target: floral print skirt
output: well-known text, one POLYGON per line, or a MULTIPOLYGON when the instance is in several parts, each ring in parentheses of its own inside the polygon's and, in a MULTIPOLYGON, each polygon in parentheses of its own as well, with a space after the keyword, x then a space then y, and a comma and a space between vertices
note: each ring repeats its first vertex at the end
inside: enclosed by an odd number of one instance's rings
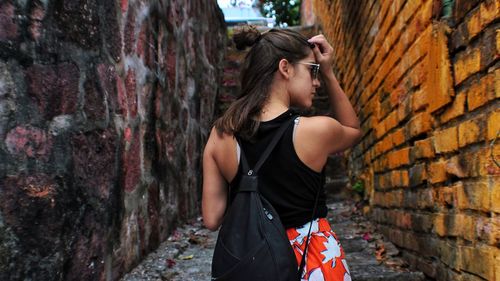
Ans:
MULTIPOLYGON (((307 250, 305 269, 302 274, 301 281, 351 281, 351 276, 345 258, 345 253, 336 235, 332 230, 328 221, 324 218, 320 218, 312 221, 311 234, 309 240, 309 246, 307 250)), ((297 262, 300 265, 304 249, 306 244, 306 240, 311 221, 300 227, 287 229, 286 232, 296 256, 297 262)))

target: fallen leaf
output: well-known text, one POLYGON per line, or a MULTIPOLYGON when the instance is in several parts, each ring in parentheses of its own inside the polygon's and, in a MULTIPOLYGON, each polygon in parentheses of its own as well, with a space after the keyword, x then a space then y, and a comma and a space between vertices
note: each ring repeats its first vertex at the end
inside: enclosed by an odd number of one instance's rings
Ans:
POLYGON ((207 239, 208 238, 201 235, 190 234, 189 240, 188 241, 189 243, 198 245, 201 244, 205 244, 207 239))
POLYGON ((362 237, 363 240, 367 241, 371 241, 372 239, 372 238, 369 232, 365 232, 362 237))
POLYGON ((171 268, 176 264, 175 260, 171 259, 166 259, 166 263, 168 268, 171 268))
POLYGON ((384 259, 385 257, 385 248, 384 244, 379 244, 381 245, 378 245, 375 251, 375 256, 378 261, 380 261, 384 259))
POLYGON ((180 259, 183 260, 188 260, 193 259, 194 255, 188 255, 186 256, 181 256, 180 259))

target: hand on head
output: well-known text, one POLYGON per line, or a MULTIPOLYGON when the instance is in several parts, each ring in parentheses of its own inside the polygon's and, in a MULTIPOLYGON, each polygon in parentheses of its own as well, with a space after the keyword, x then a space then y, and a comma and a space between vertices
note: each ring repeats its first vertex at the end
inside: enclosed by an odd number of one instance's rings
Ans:
POLYGON ((332 66, 333 62, 333 48, 322 34, 314 36, 308 40, 309 43, 313 43, 316 47, 313 48, 313 52, 316 60, 321 66, 321 72, 325 74, 325 71, 331 71, 332 66))

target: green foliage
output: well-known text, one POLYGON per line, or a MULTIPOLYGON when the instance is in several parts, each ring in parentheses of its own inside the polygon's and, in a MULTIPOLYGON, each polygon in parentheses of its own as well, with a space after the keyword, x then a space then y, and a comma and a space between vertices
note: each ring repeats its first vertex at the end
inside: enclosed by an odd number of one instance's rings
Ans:
POLYGON ((278 24, 281 27, 300 25, 300 10, 301 0, 261 0, 260 3, 261 3, 260 7, 261 11, 266 17, 275 18, 277 26, 278 24))
POLYGON ((362 194, 364 191, 364 185, 362 181, 358 180, 359 181, 356 181, 354 185, 353 184, 352 189, 358 193, 362 194))

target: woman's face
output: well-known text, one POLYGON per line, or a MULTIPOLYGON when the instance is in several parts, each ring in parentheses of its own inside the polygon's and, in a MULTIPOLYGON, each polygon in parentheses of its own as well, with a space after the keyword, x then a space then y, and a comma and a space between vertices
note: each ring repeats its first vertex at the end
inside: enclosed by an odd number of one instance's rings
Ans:
POLYGON ((312 100, 316 92, 316 88, 320 87, 319 74, 319 69, 315 66, 316 62, 314 55, 311 51, 307 57, 293 64, 293 74, 290 78, 288 85, 288 92, 290 96, 290 105, 304 108, 308 108, 312 106, 312 100), (317 75, 314 74, 315 70, 316 70, 317 75))

